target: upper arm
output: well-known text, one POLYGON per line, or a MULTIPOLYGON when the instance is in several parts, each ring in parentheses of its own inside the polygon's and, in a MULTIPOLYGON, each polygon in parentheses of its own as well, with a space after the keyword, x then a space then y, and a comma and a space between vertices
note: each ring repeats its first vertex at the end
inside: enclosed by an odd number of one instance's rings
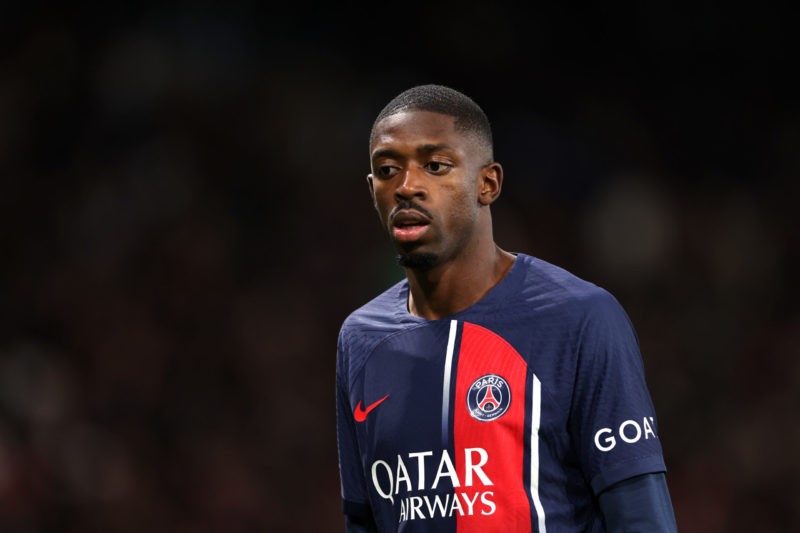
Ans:
POLYGON ((627 315, 617 301, 605 291, 599 291, 588 297, 579 335, 576 375, 570 415, 570 431, 576 445, 583 470, 596 495, 615 483, 643 474, 665 471, 654 408, 645 379, 643 361, 634 329, 627 315))

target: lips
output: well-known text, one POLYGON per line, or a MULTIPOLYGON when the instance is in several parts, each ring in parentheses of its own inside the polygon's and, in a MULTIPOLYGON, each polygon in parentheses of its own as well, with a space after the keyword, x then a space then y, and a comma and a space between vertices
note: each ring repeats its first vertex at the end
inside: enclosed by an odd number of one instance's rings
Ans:
POLYGON ((396 211, 392 218, 392 222, 394 227, 404 227, 418 225, 426 225, 430 223, 429 218, 417 211, 408 209, 405 209, 396 211))
POLYGON ((407 242, 416 240, 424 234, 427 230, 430 223, 430 219, 421 213, 414 210, 404 209, 396 212, 392 217, 392 232, 395 239, 402 242, 407 242))

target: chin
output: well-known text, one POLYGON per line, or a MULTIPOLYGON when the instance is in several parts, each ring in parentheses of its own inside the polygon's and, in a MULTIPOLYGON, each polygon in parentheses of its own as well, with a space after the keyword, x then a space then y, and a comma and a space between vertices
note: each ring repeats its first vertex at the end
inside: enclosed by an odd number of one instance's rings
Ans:
POLYGON ((397 256, 397 260, 401 267, 424 270, 434 267, 438 262, 439 256, 433 253, 417 252, 406 253, 402 252, 397 256))

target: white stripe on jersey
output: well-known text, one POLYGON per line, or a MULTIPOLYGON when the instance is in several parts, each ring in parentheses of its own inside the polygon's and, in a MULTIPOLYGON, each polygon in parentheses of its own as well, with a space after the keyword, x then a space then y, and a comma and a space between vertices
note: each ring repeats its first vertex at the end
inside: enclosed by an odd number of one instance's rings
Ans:
POLYGON ((451 380, 452 363, 455 341, 458 324, 457 320, 451 320, 444 372, 442 409, 442 444, 445 449, 448 445, 449 413, 450 386, 451 380))
POLYGON ((531 458, 530 463, 531 467, 530 478, 530 492, 538 517, 538 527, 539 533, 546 533, 545 516, 539 495, 539 450, 538 441, 541 413, 541 382, 534 374, 532 382, 532 400, 531 433, 530 443, 531 449, 531 458))

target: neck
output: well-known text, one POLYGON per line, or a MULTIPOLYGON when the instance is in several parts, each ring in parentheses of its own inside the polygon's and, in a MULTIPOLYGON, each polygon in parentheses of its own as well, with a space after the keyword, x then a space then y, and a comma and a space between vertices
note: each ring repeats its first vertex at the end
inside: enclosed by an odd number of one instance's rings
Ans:
POLYGON ((512 266, 515 259, 513 255, 501 249, 491 241, 491 247, 486 246, 484 252, 462 256, 432 268, 424 270, 406 269, 406 273, 409 283, 409 297, 408 306, 411 313, 417 316, 428 319, 439 319, 464 310, 476 303, 504 278, 512 266))

